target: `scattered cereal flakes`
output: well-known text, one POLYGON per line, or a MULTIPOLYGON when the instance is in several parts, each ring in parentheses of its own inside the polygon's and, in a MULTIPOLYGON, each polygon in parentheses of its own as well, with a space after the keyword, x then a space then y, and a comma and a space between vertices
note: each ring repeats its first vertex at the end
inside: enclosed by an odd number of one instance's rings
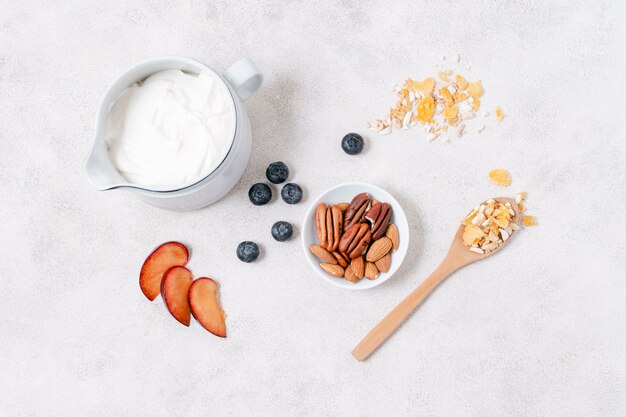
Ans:
POLYGON ((451 107, 445 107, 443 111, 443 116, 447 119, 449 119, 456 118, 458 114, 458 108, 453 106, 449 106, 451 107))
POLYGON ((504 228, 508 227, 510 221, 503 217, 497 217, 493 219, 495 220, 494 221, 499 227, 504 229, 504 228))
POLYGON ((417 120, 424 123, 427 123, 431 121, 435 111, 435 103, 433 97, 427 97, 422 99, 419 103, 417 107, 417 120))
POLYGON ((483 94, 484 90, 483 89, 482 82, 480 80, 473 82, 469 83, 469 85, 467 89, 468 94, 475 100, 479 99, 483 94))
POLYGON ((450 106, 454 105, 455 101, 449 89, 445 87, 444 87, 439 90, 440 97, 441 96, 446 104, 450 106))
POLYGON ((465 90, 468 88, 469 84, 462 75, 458 74, 455 77, 455 81, 461 90, 465 90))
POLYGON ((522 201, 518 204, 518 208, 520 212, 524 212, 525 210, 525 206, 522 201))
POLYGON ((475 116, 475 114, 471 112, 467 111, 468 112, 463 112, 461 115, 461 119, 464 120, 469 120, 474 118, 475 116))
POLYGON ((457 129, 457 137, 462 137, 465 133, 465 124, 460 124, 457 129))
POLYGON ((522 222, 524 226, 537 226, 538 224, 535 217, 533 216, 528 215, 524 215, 523 217, 522 215, 522 222))
POLYGON ((479 240, 485 237, 485 233, 484 233, 479 226, 469 223, 465 228, 463 235, 463 240, 466 245, 470 246, 479 240))
POLYGON ((495 110, 495 114, 496 120, 501 121, 506 117, 506 114, 505 114, 500 106, 497 106, 495 110))
MULTIPOLYGON (((425 132, 432 134, 427 137, 432 140, 450 127, 457 127, 457 137, 469 130, 469 126, 461 128, 462 122, 476 117, 481 105, 480 98, 484 92, 481 80, 471 82, 462 75, 449 69, 441 70, 433 77, 425 78, 422 82, 407 77, 402 86, 395 84, 391 87, 397 96, 396 105, 391 107, 387 116, 380 120, 376 120, 370 124, 369 128, 383 134, 389 134, 395 129, 408 129, 422 123, 425 132)), ((479 128, 475 131, 479 132, 484 128, 479 128)))
POLYGON ((455 102, 457 103, 461 103, 466 101, 468 99, 468 95, 463 91, 458 91, 460 92, 455 93, 453 97, 455 102))
POLYGON ((427 97, 432 96, 435 85, 435 80, 432 78, 427 78, 422 82, 413 81, 413 88, 421 93, 423 97, 427 97))
POLYGON ((496 185, 501 186, 510 186, 512 182, 511 176, 509 172, 501 168, 497 168, 490 171, 488 174, 489 181, 496 185))

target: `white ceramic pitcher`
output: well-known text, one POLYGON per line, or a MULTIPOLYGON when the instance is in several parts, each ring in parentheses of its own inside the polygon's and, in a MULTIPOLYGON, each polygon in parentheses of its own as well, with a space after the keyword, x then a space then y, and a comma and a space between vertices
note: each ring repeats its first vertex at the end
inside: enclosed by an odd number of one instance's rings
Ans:
POLYGON ((133 66, 127 70, 109 87, 100 103, 96 117, 94 138, 91 151, 84 164, 89 182, 98 190, 124 189, 133 192, 140 198, 150 204, 164 209, 185 211, 198 209, 214 203, 231 190, 241 177, 249 161, 251 150, 251 131, 249 119, 242 103, 255 93, 262 84, 263 76, 253 62, 246 58, 237 62, 221 76, 207 66, 193 59, 173 56, 150 58, 133 66), (105 130, 108 114, 113 105, 122 92, 135 83, 158 71, 177 69, 187 72, 212 76, 224 85, 229 91, 236 116, 236 127, 229 151, 219 166, 205 177, 194 184, 182 188, 167 190, 152 190, 129 183, 120 174, 110 160, 107 144, 104 139, 105 130))

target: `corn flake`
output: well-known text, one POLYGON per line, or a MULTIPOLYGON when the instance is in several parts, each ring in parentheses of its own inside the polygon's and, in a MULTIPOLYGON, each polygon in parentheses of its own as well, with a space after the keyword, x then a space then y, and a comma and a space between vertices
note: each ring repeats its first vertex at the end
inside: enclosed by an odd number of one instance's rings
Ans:
POLYGON ((435 80, 432 78, 426 78, 425 80, 421 82, 413 81, 413 86, 414 90, 418 91, 421 93, 423 97, 428 97, 433 95, 433 91, 435 86, 435 80))
POLYGON ((535 226, 538 224, 535 217, 533 216, 528 215, 524 215, 523 217, 522 215, 522 222, 524 225, 525 226, 535 226))
POLYGON ((495 110, 495 114, 496 120, 501 121, 506 117, 506 115, 503 111, 501 107, 497 106, 495 110))
POLYGON ((475 100, 479 99, 483 94, 484 90, 483 89, 482 82, 480 80, 470 83, 467 89, 468 94, 475 100))
POLYGON ((465 79, 464 77, 459 74, 458 73, 455 77, 455 81, 458 86, 461 90, 465 90, 468 88, 469 84, 465 79))
POLYGON ((488 174, 489 181, 496 185, 501 186, 511 186, 512 180, 510 173, 503 169, 499 168, 491 170, 488 174))
POLYGON ((465 228, 463 235, 463 240, 466 245, 470 246, 479 240, 485 237, 485 233, 481 229, 480 227, 470 223, 465 228))
POLYGON ((417 120, 424 123, 427 123, 431 121, 435 111, 435 103, 433 97, 428 97, 421 99, 417 107, 417 120))

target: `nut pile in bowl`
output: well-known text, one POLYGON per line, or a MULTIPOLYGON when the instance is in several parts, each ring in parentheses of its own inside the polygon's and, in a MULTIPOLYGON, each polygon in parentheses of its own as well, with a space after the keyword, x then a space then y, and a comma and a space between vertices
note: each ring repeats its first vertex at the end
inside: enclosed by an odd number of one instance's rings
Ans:
POLYGON ((319 243, 310 246, 310 251, 321 261, 320 266, 328 275, 339 278, 345 278, 348 282, 356 283, 365 278, 372 280, 376 279, 380 273, 389 271, 392 259, 391 252, 397 250, 399 243, 399 235, 397 227, 390 222, 392 215, 392 208, 390 204, 373 200, 368 193, 360 193, 354 197, 350 203, 340 203, 332 205, 321 203, 317 206, 315 213, 316 230, 319 243))

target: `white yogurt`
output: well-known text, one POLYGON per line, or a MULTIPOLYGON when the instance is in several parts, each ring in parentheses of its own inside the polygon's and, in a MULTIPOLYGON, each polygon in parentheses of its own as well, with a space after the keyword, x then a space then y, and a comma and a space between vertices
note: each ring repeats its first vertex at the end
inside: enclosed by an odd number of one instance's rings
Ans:
POLYGON ((152 74, 142 82, 134 84, 123 92, 110 110, 105 131, 105 140, 108 145, 111 161, 123 177, 129 182, 146 188, 162 190, 177 189, 197 182, 217 168, 226 156, 231 146, 235 131, 235 117, 232 100, 226 87, 212 76, 203 74, 197 75, 185 73, 179 70, 168 70, 152 74))

